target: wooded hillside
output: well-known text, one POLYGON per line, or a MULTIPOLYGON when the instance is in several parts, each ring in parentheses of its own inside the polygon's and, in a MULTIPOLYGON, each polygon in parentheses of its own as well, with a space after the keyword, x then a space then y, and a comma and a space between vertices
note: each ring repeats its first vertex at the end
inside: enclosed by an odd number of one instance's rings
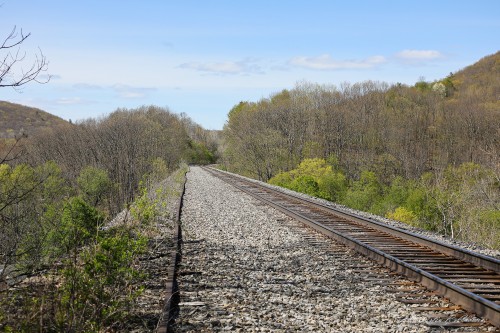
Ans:
POLYGON ((45 128, 49 128, 63 124, 67 122, 61 118, 36 108, 29 107, 4 101, 0 101, 0 139, 13 138, 22 134, 31 135, 36 133, 45 128))
POLYGON ((285 90, 256 102, 241 102, 229 112, 227 124, 224 129, 225 144, 224 165, 229 170, 343 203, 352 207, 403 220, 456 237, 460 237, 499 247, 500 212, 500 52, 482 59, 477 63, 436 82, 417 82, 414 86, 368 81, 354 84, 344 83, 338 87, 301 83, 291 90, 285 90), (481 237, 490 237, 485 230, 492 231, 495 236, 486 241, 481 237))

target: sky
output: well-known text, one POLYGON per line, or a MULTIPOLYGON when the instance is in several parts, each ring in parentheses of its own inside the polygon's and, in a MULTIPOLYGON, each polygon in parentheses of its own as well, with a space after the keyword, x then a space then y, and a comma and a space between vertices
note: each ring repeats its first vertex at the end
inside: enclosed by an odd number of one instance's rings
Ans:
MULTIPOLYGON (((422 79, 429 81, 440 79, 500 50, 500 0, 418 0, 365 0, 249 0, 245 1, 225 0, 145 0, 141 1, 95 0, 79 1, 57 0, 0 0, 0 44, 15 26, 18 33, 31 34, 14 52, 27 55, 19 67, 13 69, 14 74, 27 70, 41 51, 49 62, 48 69, 40 79, 50 75, 50 81, 44 84, 30 83, 20 89, 0 88, 0 99, 37 108, 71 121, 103 117, 119 108, 135 108, 146 105, 165 107, 176 113, 184 113, 206 129, 222 129, 230 109, 241 101, 257 101, 285 89, 293 89, 300 81, 337 86, 344 82, 354 83, 367 80, 412 84, 422 79)), ((5 57, 5 50, 0 50, 0 57, 5 57)))

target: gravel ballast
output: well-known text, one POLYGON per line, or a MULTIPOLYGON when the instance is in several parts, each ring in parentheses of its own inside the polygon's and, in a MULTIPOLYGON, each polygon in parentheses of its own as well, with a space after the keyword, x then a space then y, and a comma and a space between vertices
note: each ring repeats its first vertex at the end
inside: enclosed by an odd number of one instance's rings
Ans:
POLYGON ((340 245, 329 245, 329 251, 323 246, 312 246, 305 239, 297 224, 288 217, 244 194, 198 167, 192 167, 188 175, 181 220, 184 240, 182 261, 178 279, 181 299, 175 328, 177 332, 227 331, 256 332, 428 332, 430 328, 423 324, 428 320, 420 313, 397 301, 395 293, 387 292, 387 288, 357 271, 374 265, 340 245))

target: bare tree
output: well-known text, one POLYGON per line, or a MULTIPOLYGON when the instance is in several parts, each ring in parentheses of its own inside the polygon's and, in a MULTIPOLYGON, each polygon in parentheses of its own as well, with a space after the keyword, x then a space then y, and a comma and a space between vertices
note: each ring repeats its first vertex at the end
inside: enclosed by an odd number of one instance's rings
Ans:
POLYGON ((39 83, 47 83, 50 79, 50 75, 43 79, 39 78, 41 73, 47 71, 48 66, 48 62, 45 56, 39 48, 39 53, 35 54, 35 59, 30 67, 22 67, 21 64, 26 58, 26 52, 22 52, 20 45, 30 37, 31 33, 25 35, 21 29, 18 33, 16 25, 12 30, 4 40, 0 43, 0 87, 12 87, 15 89, 25 84, 33 81, 39 83))

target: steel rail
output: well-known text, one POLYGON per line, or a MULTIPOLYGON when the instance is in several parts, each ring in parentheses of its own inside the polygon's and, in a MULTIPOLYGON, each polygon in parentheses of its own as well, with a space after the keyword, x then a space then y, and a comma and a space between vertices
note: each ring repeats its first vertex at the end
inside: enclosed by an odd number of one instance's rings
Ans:
POLYGON ((345 218, 353 220, 359 223, 402 238, 414 242, 418 243, 444 254, 452 256, 456 258, 491 271, 500 272, 500 260, 465 249, 455 246, 443 243, 415 233, 392 226, 384 224, 378 221, 361 216, 339 210, 333 207, 322 204, 306 198, 302 198, 294 195, 282 192, 284 194, 291 197, 305 201, 317 207, 328 211, 332 211, 336 214, 345 218))
MULTIPOLYGON (((300 221, 329 237, 349 246, 358 252, 426 287, 449 299, 454 303, 473 313, 490 321, 494 325, 500 328, 500 305, 495 302, 477 294, 467 289, 474 289, 475 285, 470 288, 464 288, 452 282, 451 278, 467 281, 481 281, 476 268, 466 267, 461 270, 471 271, 477 275, 466 275, 462 271, 459 275, 439 276, 446 265, 461 267, 463 262, 483 268, 490 278, 482 281, 491 281, 493 285, 492 289, 496 292, 500 289, 495 289, 500 283, 499 267, 500 261, 496 259, 452 246, 400 229, 357 215, 344 212, 308 199, 282 192, 246 179, 239 176, 211 168, 204 169, 235 187, 259 200, 300 221), (412 252, 410 246, 404 248, 400 254, 392 256, 390 246, 387 252, 368 244, 374 235, 365 236, 366 240, 360 240, 353 236, 337 230, 306 214, 312 211, 298 211, 297 206, 306 204, 325 212, 325 214, 334 214, 359 225, 381 232, 377 237, 387 240, 386 236, 391 235, 394 240, 399 239, 416 244, 418 250, 422 249, 427 251, 425 256, 419 257, 417 251, 412 252), (294 200, 294 204, 277 202, 277 198, 265 198, 262 192, 268 195, 279 195, 279 200, 294 200), (418 267, 419 260, 423 261, 425 265, 435 268, 434 272, 418 267), (441 253, 445 256, 437 257, 433 252, 441 253), (255 188, 259 189, 262 193, 256 193, 255 188), (456 262, 450 261, 449 257, 453 257, 456 262), (409 259, 399 259, 399 255, 409 259), (235 181, 245 184, 235 184, 235 181), (288 207, 293 205, 295 209, 288 207), (438 259, 442 260, 440 265, 438 259)), ((401 250, 401 245, 397 244, 393 247, 401 250)), ((351 226, 345 226, 348 230, 351 226)))
POLYGON ((181 257, 182 232, 180 219, 183 205, 183 201, 185 192, 187 179, 185 174, 184 180, 174 216, 173 218, 174 224, 171 237, 172 241, 172 246, 170 250, 170 262, 167 271, 167 278, 165 285, 166 293, 164 299, 164 303, 161 316, 157 324, 156 333, 169 333, 173 332, 173 323, 175 314, 176 314, 179 301, 179 293, 177 281, 177 270, 181 257))

